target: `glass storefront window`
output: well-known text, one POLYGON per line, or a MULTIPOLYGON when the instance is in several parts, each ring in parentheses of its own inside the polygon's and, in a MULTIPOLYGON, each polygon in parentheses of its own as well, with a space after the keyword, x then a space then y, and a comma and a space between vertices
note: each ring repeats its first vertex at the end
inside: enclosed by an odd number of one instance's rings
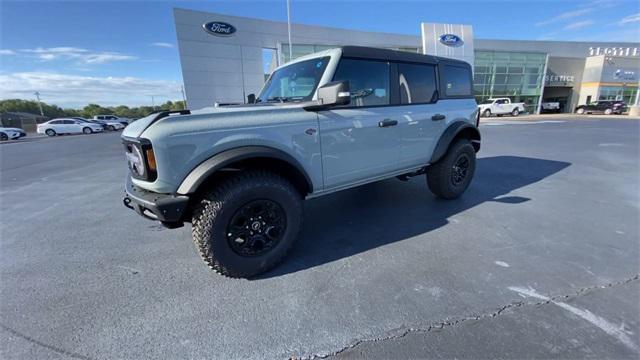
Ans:
POLYGON ((600 88, 600 92, 598 100, 621 100, 629 105, 635 102, 636 95, 638 91, 638 87, 634 86, 604 86, 600 88))
POLYGON ((536 113, 542 92, 546 54, 542 53, 491 51, 477 50, 475 54, 474 94, 478 102, 497 97, 508 97, 514 102, 524 102, 526 110, 531 113, 536 113))

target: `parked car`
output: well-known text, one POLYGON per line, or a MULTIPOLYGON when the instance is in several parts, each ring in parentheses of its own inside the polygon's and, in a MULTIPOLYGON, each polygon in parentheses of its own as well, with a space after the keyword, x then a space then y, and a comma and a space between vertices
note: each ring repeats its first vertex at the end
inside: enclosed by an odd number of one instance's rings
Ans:
POLYGON ((548 113, 559 113, 561 110, 560 102, 546 101, 548 102, 542 102, 541 107, 541 112, 548 113))
POLYGON ((26 136, 26 132, 24 132, 24 130, 17 128, 0 127, 0 141, 12 140, 22 138, 20 137, 26 136))
POLYGON ((611 100, 601 100, 585 105, 581 105, 576 108, 575 111, 578 114, 588 114, 601 113, 606 115, 615 114, 621 114, 627 110, 627 105, 623 101, 611 100))
POLYGON ((61 134, 70 134, 81 133, 88 134, 96 132, 102 132, 103 130, 102 125, 85 121, 81 121, 73 118, 63 118, 59 119, 54 119, 44 123, 37 125, 37 133, 45 134, 49 136, 53 136, 61 134))
POLYGON ((87 119, 79 117, 75 117, 72 119, 74 119, 87 122, 99 124, 102 126, 103 130, 110 131, 120 130, 124 128, 125 126, 120 123, 120 122, 112 120, 101 120, 87 119))
POLYGON ((276 266, 285 256, 298 236, 302 219, 302 200, 393 177, 403 180, 415 176, 426 176, 426 186, 438 197, 451 200, 462 195, 472 180, 476 164, 476 152, 480 150, 479 113, 472 91, 472 72, 469 63, 457 60, 391 50, 346 46, 301 57, 278 68, 271 74, 254 104, 202 109, 192 113, 188 110, 159 112, 138 120, 124 129, 122 136, 130 172, 125 185, 124 205, 147 219, 157 220, 169 228, 181 227, 184 222, 191 222, 193 239, 205 262, 216 272, 231 277, 250 277, 276 266))
POLYGON ((509 98, 490 98, 478 105, 478 107, 482 116, 487 117, 494 115, 500 116, 504 115, 509 114, 513 116, 517 116, 521 113, 525 112, 524 103, 512 103, 509 98))
POLYGON ((102 120, 113 121, 121 123, 125 127, 132 122, 132 120, 128 118, 120 117, 113 115, 97 115, 93 117, 93 120, 102 120))

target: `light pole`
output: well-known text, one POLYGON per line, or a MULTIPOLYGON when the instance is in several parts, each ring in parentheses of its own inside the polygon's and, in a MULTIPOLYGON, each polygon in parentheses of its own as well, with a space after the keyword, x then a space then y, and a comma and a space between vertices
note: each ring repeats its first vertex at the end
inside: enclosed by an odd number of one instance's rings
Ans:
POLYGON ((181 86, 181 90, 183 101, 183 110, 186 109, 187 104, 186 102, 186 98, 185 94, 184 85, 181 86))
POLYGON ((40 99, 40 94, 37 90, 34 94, 36 97, 40 112, 41 116, 45 117, 44 116, 42 105, 40 99))
POLYGON ((290 6, 290 0, 287 0, 287 22, 288 32, 289 52, 289 61, 292 61, 292 47, 291 28, 290 6))

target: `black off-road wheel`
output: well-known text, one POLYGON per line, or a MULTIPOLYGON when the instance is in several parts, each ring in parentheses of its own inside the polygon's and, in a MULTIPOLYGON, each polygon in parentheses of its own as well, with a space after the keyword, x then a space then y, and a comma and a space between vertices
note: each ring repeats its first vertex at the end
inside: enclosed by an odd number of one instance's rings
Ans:
POLYGON ((249 170, 221 181, 214 185, 212 190, 204 194, 194 210, 192 218, 192 234, 194 242, 202 257, 209 267, 221 275, 237 278, 245 278, 252 277, 272 269, 282 261, 296 240, 302 223, 302 197, 299 191, 283 177, 267 171, 249 170))
POLYGON ((467 139, 461 139, 456 141, 452 144, 443 158, 434 164, 430 165, 427 169, 427 183, 430 191, 440 198, 447 199, 454 199, 462 195, 469 185, 475 172, 476 156, 473 146, 467 139))

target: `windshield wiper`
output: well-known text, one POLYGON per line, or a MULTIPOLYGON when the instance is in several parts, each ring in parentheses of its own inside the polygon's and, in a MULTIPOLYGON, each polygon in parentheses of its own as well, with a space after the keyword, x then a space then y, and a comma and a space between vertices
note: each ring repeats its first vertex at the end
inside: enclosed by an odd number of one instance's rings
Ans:
POLYGON ((271 102, 276 101, 283 103, 283 102, 287 102, 289 99, 288 97, 284 97, 277 96, 273 97, 267 98, 267 102, 271 102))

